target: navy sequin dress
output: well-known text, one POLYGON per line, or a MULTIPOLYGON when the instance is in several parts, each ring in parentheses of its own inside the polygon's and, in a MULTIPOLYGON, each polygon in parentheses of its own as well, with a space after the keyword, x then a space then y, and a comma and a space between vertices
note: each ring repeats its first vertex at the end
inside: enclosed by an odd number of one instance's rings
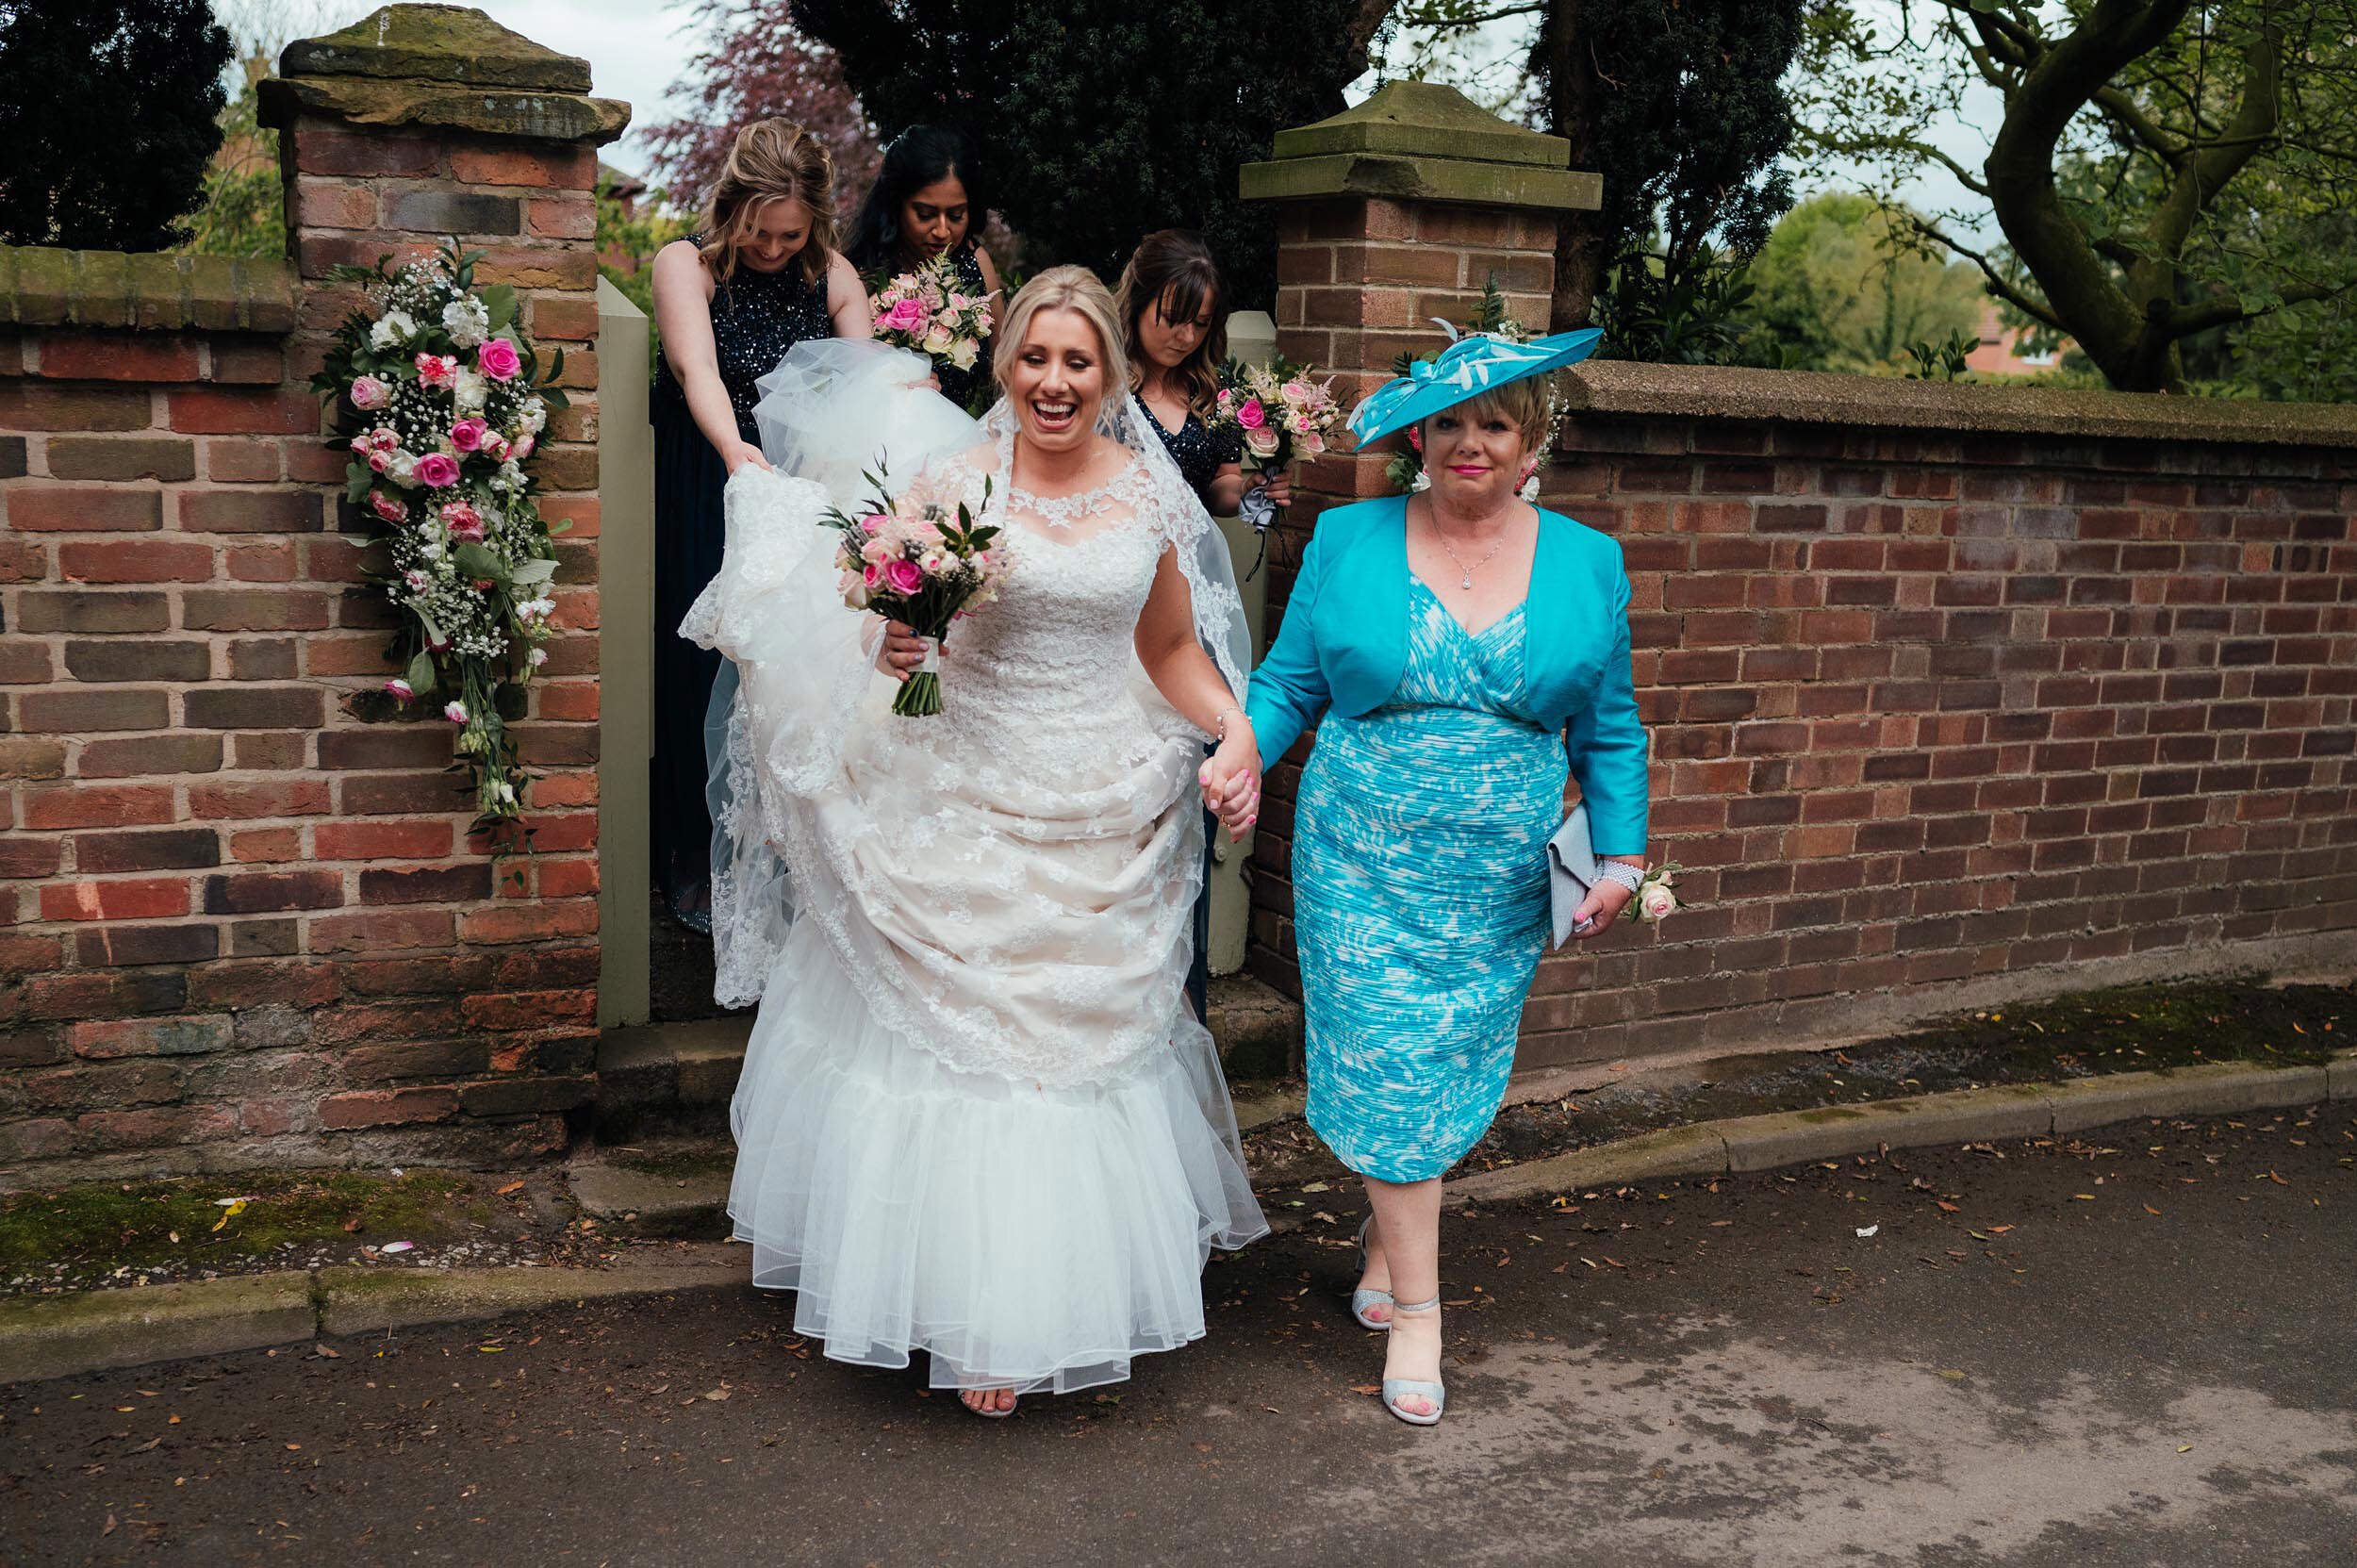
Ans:
MULTIPOLYGON (((651 834, 655 879, 673 913, 701 930, 708 928, 711 821, 706 800, 705 716, 719 656, 671 634, 722 563, 724 540, 722 494, 727 475, 722 460, 696 423, 668 358, 659 358, 650 403, 654 442, 654 589, 656 627, 651 834)), ((797 257, 773 273, 738 266, 730 281, 716 287, 710 304, 718 371, 745 441, 758 439, 752 418, 758 378, 771 371, 795 342, 832 335, 826 276, 808 282, 797 257)))
MULTIPOLYGON (((1161 440, 1187 484, 1202 496, 1223 465, 1242 461, 1241 430, 1230 429, 1215 434, 1191 407, 1178 430, 1171 431, 1142 399, 1136 399, 1138 408, 1161 440)), ((1204 878, 1195 909, 1195 954, 1187 981, 1187 991, 1201 1015, 1208 1016, 1208 950, 1211 866, 1217 830, 1217 818, 1207 810, 1204 878)))

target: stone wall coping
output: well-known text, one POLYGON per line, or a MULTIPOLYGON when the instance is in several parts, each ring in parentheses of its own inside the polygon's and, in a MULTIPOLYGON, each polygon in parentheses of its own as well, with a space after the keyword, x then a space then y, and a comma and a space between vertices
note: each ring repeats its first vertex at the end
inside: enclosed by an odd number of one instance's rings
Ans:
POLYGON ((279 74, 284 76, 351 76, 424 80, 586 94, 592 86, 587 61, 555 52, 498 24, 481 9, 443 4, 388 4, 338 32, 289 43, 280 56, 279 74))
POLYGON ((287 334, 298 324, 294 264, 283 258, 254 258, 161 253, 142 254, 0 245, 0 322, 22 327, 61 326, 165 331, 188 329, 287 334))
POLYGON ((1571 166, 1570 140, 1512 124, 1479 107, 1457 90, 1438 83, 1397 81, 1389 84, 1362 103, 1323 121, 1277 132, 1271 157, 1278 161, 1350 151, 1425 155, 1562 170, 1571 166))
POLYGON ((2261 443, 2357 449, 2357 406, 2212 399, 2098 389, 1920 381, 1826 372, 1591 360, 1565 372, 1566 394, 1574 413, 1651 415, 1953 431, 1958 433, 2261 443))
POLYGON ((1461 158, 1446 155, 1344 152, 1245 164, 1239 173, 1242 198, 1255 201, 1348 196, 1401 202, 1426 202, 1495 207, 1558 210, 1597 208, 1601 203, 1601 177, 1594 173, 1461 158))
POLYGON ((382 79, 357 75, 269 77, 256 84, 262 124, 286 129, 302 114, 321 115, 366 126, 446 128, 529 140, 603 145, 621 136, 633 113, 628 103, 573 93, 478 87, 417 78, 382 79))

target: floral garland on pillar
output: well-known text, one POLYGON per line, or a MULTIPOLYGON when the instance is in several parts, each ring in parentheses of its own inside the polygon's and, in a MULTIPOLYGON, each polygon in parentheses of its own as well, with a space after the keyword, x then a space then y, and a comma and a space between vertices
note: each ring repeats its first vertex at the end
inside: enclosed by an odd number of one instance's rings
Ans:
POLYGON ((364 574, 386 593, 400 618, 387 654, 402 673, 384 685, 402 708, 437 701, 457 733, 453 768, 469 771, 477 809, 476 832, 497 833, 521 817, 528 784, 506 718, 521 713, 521 690, 549 655, 542 646, 553 630, 554 533, 538 513, 527 465, 552 410, 564 407, 561 347, 542 377, 536 352, 517 322, 517 292, 503 283, 475 287, 472 266, 485 253, 462 251, 453 239, 430 256, 388 272, 389 256, 371 268, 338 268, 331 276, 368 285, 370 304, 339 324, 314 387, 335 402, 340 450, 348 451, 346 499, 357 508, 373 544, 385 547, 390 567, 364 574))

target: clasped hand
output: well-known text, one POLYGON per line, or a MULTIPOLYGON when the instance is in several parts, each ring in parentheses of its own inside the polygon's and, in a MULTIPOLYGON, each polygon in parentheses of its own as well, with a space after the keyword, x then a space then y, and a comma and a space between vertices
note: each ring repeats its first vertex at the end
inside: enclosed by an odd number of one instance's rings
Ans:
POLYGON ((1586 940, 1611 927, 1634 895, 1632 890, 1614 881, 1601 879, 1589 892, 1574 913, 1570 934, 1575 939, 1586 940))
POLYGON ((877 655, 876 666, 880 671, 893 676, 903 683, 922 666, 926 653, 926 639, 915 633, 912 627, 898 621, 886 619, 884 629, 885 635, 877 655))

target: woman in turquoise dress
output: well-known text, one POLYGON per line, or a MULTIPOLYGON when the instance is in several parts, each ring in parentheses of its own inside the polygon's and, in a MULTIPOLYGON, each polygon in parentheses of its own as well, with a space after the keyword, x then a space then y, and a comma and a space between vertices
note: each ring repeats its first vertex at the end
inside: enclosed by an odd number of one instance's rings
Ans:
POLYGON ((1437 1245, 1442 1175, 1484 1134, 1503 1100, 1523 1008, 1550 928, 1548 840, 1563 818, 1566 778, 1576 776, 1603 873, 1577 909, 1573 933, 1587 937, 1610 926, 1640 881, 1647 833, 1646 740, 1635 709, 1627 625, 1628 586, 1615 541, 1518 496, 1543 454, 1552 410, 1544 374, 1587 354, 1596 335, 1577 332, 1526 345, 1475 336, 1372 395, 1351 420, 1362 444, 1403 428, 1425 459, 1429 488, 1328 511, 1318 519, 1275 644, 1251 682, 1248 712, 1264 758, 1276 759, 1324 715, 1301 779, 1292 836, 1294 915, 1305 1008, 1310 1127, 1367 1185, 1371 1211, 1354 1316, 1388 1335, 1383 1401, 1403 1421, 1430 1426, 1442 1412, 1437 1245))

